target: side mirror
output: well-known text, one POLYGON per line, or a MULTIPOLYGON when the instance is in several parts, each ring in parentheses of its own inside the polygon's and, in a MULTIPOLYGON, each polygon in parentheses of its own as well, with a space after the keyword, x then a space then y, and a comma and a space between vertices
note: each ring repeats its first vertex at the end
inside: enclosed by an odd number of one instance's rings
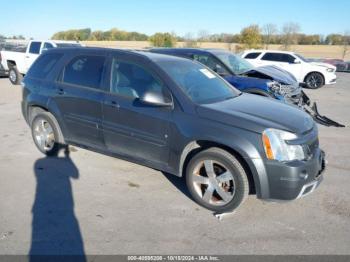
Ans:
POLYGON ((151 91, 147 91, 140 97, 139 101, 144 104, 147 105, 155 106, 160 107, 170 107, 172 106, 172 102, 170 99, 166 99, 163 95, 157 92, 151 91))
POLYGON ((296 58, 295 57, 294 64, 300 64, 301 63, 300 59, 296 58))
POLYGON ((42 48, 41 53, 43 53, 49 50, 46 48, 42 48))

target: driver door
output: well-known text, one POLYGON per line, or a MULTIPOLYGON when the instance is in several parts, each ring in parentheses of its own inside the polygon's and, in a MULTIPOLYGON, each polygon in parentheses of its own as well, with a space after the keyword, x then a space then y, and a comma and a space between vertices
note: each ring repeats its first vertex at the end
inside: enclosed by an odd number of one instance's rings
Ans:
POLYGON ((172 119, 172 108, 147 105, 141 103, 139 99, 145 91, 150 90, 160 92, 165 96, 170 96, 169 91, 158 77, 148 69, 150 67, 140 61, 130 59, 122 55, 113 58, 111 63, 110 86, 106 88, 107 91, 104 96, 103 111, 103 133, 106 146, 110 152, 119 154, 145 161, 150 162, 163 164, 168 162, 169 154, 169 143, 168 138, 170 122, 172 119))

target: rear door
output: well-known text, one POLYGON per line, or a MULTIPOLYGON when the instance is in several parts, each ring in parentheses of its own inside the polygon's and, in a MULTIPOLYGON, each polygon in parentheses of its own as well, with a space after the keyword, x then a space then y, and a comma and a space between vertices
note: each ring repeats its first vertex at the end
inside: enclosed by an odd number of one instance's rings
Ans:
POLYGON ((107 92, 104 97, 103 114, 103 127, 104 139, 108 150, 112 152, 141 160, 160 164, 164 164, 168 162, 169 152, 168 142, 169 124, 172 118, 172 108, 159 107, 142 104, 139 99, 146 90, 150 90, 161 93, 169 99, 171 99, 171 95, 167 88, 159 78, 142 59, 137 58, 126 55, 120 55, 112 58, 111 65, 111 77, 107 92))
POLYGON ((27 52, 25 56, 25 72, 22 73, 26 74, 27 70, 28 71, 30 67, 38 57, 40 54, 40 53, 42 42, 38 41, 32 41, 28 47, 27 52))
POLYGON ((71 57, 61 73, 60 80, 56 83, 54 99, 60 110, 68 131, 67 140, 80 144, 91 146, 99 148, 103 148, 103 142, 102 131, 100 130, 102 119, 102 106, 103 92, 101 88, 106 60, 105 54, 88 52, 88 54, 81 53, 71 57))

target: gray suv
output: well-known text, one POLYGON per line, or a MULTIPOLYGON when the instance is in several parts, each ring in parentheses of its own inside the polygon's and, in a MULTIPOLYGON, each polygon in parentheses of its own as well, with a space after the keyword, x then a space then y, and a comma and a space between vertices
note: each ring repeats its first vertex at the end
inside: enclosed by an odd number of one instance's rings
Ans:
POLYGON ((233 87, 217 74, 201 64, 182 58, 145 52, 91 48, 68 48, 47 51, 37 59, 24 79, 22 109, 24 117, 31 128, 34 141, 39 150, 48 155, 55 155, 62 144, 71 144, 124 159, 179 176, 185 176, 188 189, 194 200, 204 207, 217 212, 232 211, 244 202, 250 192, 261 199, 293 200, 310 193, 320 184, 325 165, 324 154, 319 148, 317 127, 309 115, 291 106, 263 97, 242 93, 233 87))

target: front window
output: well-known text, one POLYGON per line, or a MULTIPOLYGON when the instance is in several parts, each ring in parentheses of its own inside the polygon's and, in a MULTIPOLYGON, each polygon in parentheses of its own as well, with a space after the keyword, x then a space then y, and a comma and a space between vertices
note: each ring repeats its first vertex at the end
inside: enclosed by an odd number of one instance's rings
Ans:
POLYGON ((188 60, 182 60, 180 61, 157 61, 158 65, 166 72, 187 95, 194 102, 200 104, 204 104, 217 102, 233 98, 239 95, 241 93, 216 74, 200 64, 188 60))
POLYGON ((250 70, 254 68, 254 66, 252 65, 247 61, 240 57, 235 55, 228 52, 218 52, 213 54, 218 57, 233 73, 238 75, 250 70))

